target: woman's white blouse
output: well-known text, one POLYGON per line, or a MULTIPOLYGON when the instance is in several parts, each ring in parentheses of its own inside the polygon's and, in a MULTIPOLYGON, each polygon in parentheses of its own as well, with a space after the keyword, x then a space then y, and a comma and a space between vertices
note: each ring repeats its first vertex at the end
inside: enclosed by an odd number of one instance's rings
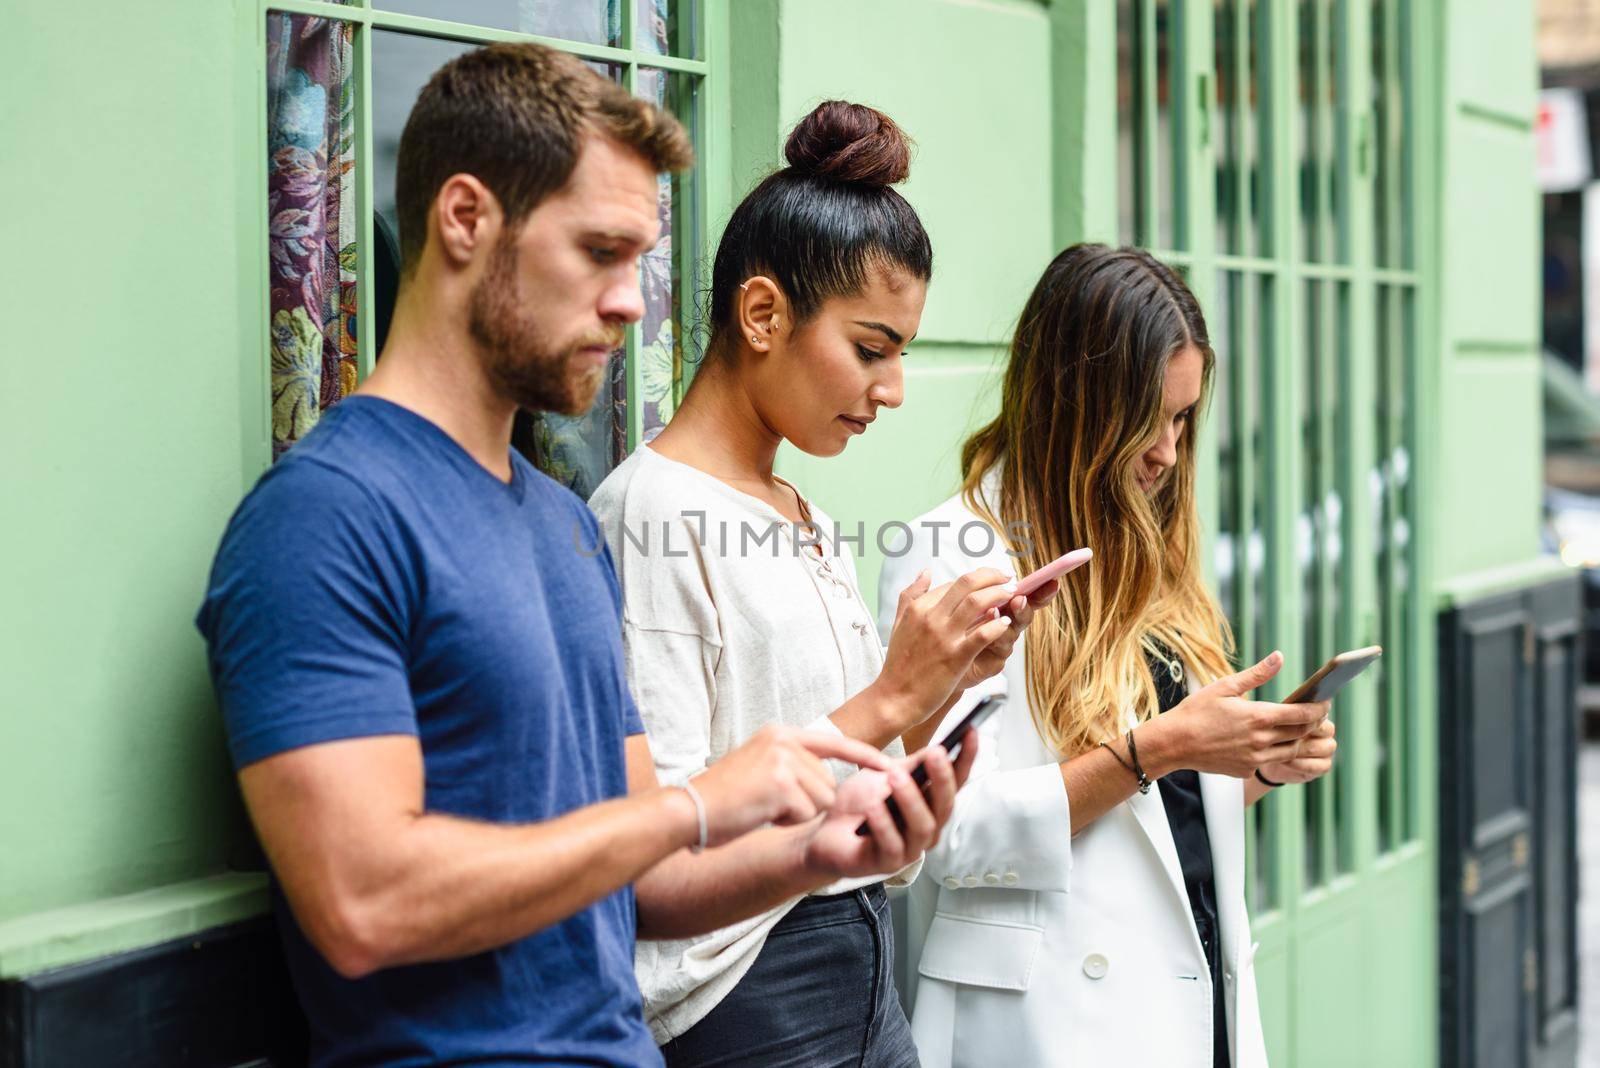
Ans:
MULTIPOLYGON (((591 500, 615 560, 622 592, 624 646, 630 685, 645 724, 659 780, 677 783, 702 770, 770 723, 838 732, 828 715, 877 679, 885 654, 857 581, 853 559, 839 547, 833 522, 807 501, 814 528, 797 527, 770 506, 697 469, 641 446, 604 480, 591 500)), ((795 901, 696 939, 638 942, 636 970, 649 1022, 659 1044, 688 1030, 728 994, 753 963, 771 930, 795 901)), ((883 880, 871 878, 836 883, 816 893, 835 893, 883 880)), ((916 877, 920 862, 888 881, 901 886, 916 877)), ((834 764, 837 778, 855 770, 852 765, 834 764)), ((904 754, 898 739, 885 751, 904 754)))

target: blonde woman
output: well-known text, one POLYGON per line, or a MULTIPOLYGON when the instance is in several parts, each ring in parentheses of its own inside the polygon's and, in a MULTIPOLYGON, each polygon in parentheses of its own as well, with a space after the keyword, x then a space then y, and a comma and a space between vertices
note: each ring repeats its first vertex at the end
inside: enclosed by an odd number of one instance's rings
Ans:
POLYGON ((1244 896, 1244 810, 1271 789, 1327 773, 1336 747, 1326 705, 1278 705, 1245 699, 1282 666, 1277 653, 1237 674, 1230 673, 1231 632, 1201 577, 1194 480, 1196 427, 1215 361, 1194 296, 1172 271, 1142 251, 1081 244, 1063 252, 1046 270, 1020 317, 1004 379, 1001 414, 964 444, 962 493, 913 525, 912 543, 882 572, 884 590, 931 565, 935 580, 979 566, 1034 568, 1076 547, 1093 547, 1094 561, 1067 579, 1053 607, 1040 613, 998 677, 973 691, 949 715, 958 716, 981 689, 1006 691, 1010 701, 985 727, 977 765, 915 889, 910 927, 917 970, 912 1029, 924 1065, 1082 1066, 1129 1063, 1198 1068, 1265 1065, 1244 896))

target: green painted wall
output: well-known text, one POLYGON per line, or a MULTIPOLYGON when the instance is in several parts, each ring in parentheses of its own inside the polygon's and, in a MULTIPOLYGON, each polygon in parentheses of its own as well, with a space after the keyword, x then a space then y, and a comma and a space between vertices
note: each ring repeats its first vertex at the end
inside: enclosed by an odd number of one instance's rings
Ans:
POLYGON ((140 5, 6 4, 0 46, 0 197, 7 204, 0 281, 7 311, 0 390, 0 494, 8 503, 0 551, 0 975, 173 931, 173 912, 208 908, 239 893, 236 883, 184 887, 167 907, 148 898, 98 907, 93 903, 219 873, 240 825, 198 638, 191 623, 216 539, 241 490, 238 400, 240 309, 236 288, 233 7, 209 0, 163 3, 159 17, 140 5))
POLYGON ((1535 181, 1532 125, 1538 81, 1533 4, 1451 0, 1443 6, 1442 29, 1440 194, 1437 198, 1441 353, 1437 395, 1434 574, 1440 586, 1470 588, 1484 576, 1537 557, 1542 448, 1539 349, 1540 330, 1539 195, 1535 181))
MULTIPOLYGON (((0 548, 0 957, 0 978, 179 935, 262 909, 259 877, 225 875, 229 849, 245 839, 192 619, 216 539, 261 456, 260 374, 251 364, 262 299, 238 268, 257 176, 241 171, 256 133, 254 1, 170 0, 159 19, 132 10, 12 4, 0 42, 0 87, 28 106, 0 111, 0 194, 9 205, 0 288, 8 300, 0 399, 0 491, 11 504, 0 548)), ((1001 0, 732 0, 711 38, 712 104, 705 154, 713 234, 735 198, 776 163, 784 131, 817 101, 833 95, 872 102, 897 117, 920 145, 907 192, 936 242, 936 272, 920 337, 907 361, 907 402, 840 458, 826 462, 785 452, 780 465, 846 525, 912 518, 954 490, 958 442, 995 404, 993 372, 1022 299, 1056 248, 1083 237, 1111 237, 1116 213, 1111 5, 1001 0)), ((1529 124, 1535 82, 1531 4, 1419 0, 1432 41, 1423 92, 1438 138, 1419 149, 1426 174, 1418 232, 1440 270, 1424 425, 1431 495, 1423 557, 1433 590, 1455 593, 1523 580, 1536 568, 1539 436, 1536 209, 1529 124)), ((1336 1049, 1352 1013, 1323 1010, 1356 996, 1392 1011, 1366 1028, 1422 1064, 1431 1058, 1432 1017, 1401 1023, 1433 969, 1431 890, 1411 870, 1368 871, 1359 916, 1331 902, 1279 933, 1262 950, 1263 999, 1275 1050, 1336 1049), (1369 969, 1376 949, 1414 968, 1369 969)), ((875 597, 878 553, 867 546, 863 590, 875 597)))
POLYGON ((849 532, 865 522, 869 537, 861 568, 862 592, 875 599, 880 558, 873 537, 881 522, 913 519, 952 493, 958 484, 957 453, 965 434, 991 415, 997 404, 994 370, 1027 293, 1056 251, 1051 23, 1048 5, 957 0, 784 0, 774 4, 779 27, 773 59, 759 63, 760 79, 740 80, 737 91, 769 102, 778 119, 764 129, 772 138, 760 147, 769 168, 779 155, 782 134, 821 100, 836 97, 872 103, 894 117, 917 142, 911 178, 902 191, 922 216, 935 248, 935 270, 919 336, 905 361, 905 402, 838 458, 823 461, 785 449, 780 470, 812 494, 849 532))

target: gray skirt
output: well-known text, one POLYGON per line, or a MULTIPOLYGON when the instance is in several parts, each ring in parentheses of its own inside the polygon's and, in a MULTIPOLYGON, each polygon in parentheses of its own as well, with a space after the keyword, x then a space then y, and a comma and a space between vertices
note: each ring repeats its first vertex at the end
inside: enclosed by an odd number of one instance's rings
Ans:
POLYGON ((773 1068, 911 1068, 919 1064, 908 1023, 893 983, 894 947, 889 905, 882 883, 848 893, 803 899, 772 929, 754 964, 728 996, 686 1033, 669 1041, 661 1050, 668 1068, 713 1068, 717 1066, 754 1065, 773 1068))

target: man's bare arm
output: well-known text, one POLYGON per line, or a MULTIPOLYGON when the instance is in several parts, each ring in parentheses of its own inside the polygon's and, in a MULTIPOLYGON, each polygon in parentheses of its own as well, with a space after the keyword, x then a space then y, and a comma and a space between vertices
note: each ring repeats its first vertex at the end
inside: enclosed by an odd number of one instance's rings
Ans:
MULTIPOLYGON (((805 846, 811 832, 810 826, 759 829, 731 843, 696 855, 684 849, 666 858, 638 878, 635 884, 639 937, 659 939, 688 936, 725 926, 758 914, 832 881, 828 876, 806 871, 804 863, 805 846)), ((644 797, 660 790, 646 735, 633 735, 626 742, 629 797, 644 797)))
POLYGON ((422 754, 414 736, 385 736, 336 742, 287 751, 247 767, 240 774, 245 800, 273 867, 304 933, 340 974, 352 978, 394 965, 463 956, 506 944, 570 916, 636 878, 659 859, 695 841, 699 830, 693 804, 682 791, 658 789, 592 806, 534 825, 501 825, 424 812, 422 754))
MULTIPOLYGON (((597 804, 541 823, 518 825, 489 823, 424 811, 423 763, 417 738, 402 735, 353 739, 287 751, 248 766, 240 774, 245 802, 301 928, 339 973, 352 978, 394 965, 463 956, 503 945, 558 922, 636 879, 659 860, 698 840, 700 828, 694 803, 681 788, 660 788, 597 804)), ((805 825, 834 802, 834 786, 823 757, 887 768, 885 757, 861 743, 820 733, 768 728, 731 753, 697 781, 707 809, 709 842, 721 844, 764 824, 805 825)))

